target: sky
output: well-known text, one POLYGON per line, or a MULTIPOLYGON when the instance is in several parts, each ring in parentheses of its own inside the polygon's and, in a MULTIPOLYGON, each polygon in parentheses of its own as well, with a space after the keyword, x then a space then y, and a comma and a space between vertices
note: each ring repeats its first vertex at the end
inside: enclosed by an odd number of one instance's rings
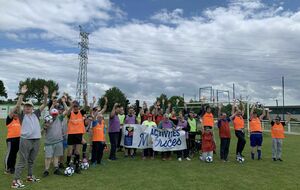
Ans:
MULTIPOLYGON (((199 99, 199 88, 210 86, 219 90, 229 90, 232 99, 232 85, 235 84, 237 97, 247 98, 252 102, 260 102, 267 105, 276 105, 276 98, 282 105, 282 90, 281 85, 282 75, 285 79, 285 105, 300 105, 300 69, 299 65, 300 53, 300 1, 296 0, 281 1, 277 0, 145 0, 55 0, 51 1, 31 0, 0 0, 0 79, 4 82, 9 98, 15 98, 19 82, 29 77, 49 79, 57 81, 60 87, 60 92, 68 92, 75 97, 77 76, 79 65, 78 54, 80 50, 78 46, 79 38, 79 24, 89 33, 88 76, 88 96, 102 96, 106 90, 114 86, 121 88, 132 104, 137 99, 151 103, 162 93, 166 93, 169 97, 175 95, 184 96, 186 101, 193 99, 199 99)), ((226 94, 219 93, 219 101, 227 101, 226 94)), ((202 96, 208 97, 209 91, 203 91, 202 96)))

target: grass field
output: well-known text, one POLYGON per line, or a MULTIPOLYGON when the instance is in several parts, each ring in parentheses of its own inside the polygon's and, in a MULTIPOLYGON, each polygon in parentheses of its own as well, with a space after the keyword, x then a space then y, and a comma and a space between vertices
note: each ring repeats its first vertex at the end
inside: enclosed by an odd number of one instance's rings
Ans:
MULTIPOLYGON (((80 175, 75 175, 71 177, 49 175, 47 178, 42 178, 40 183, 31 184, 25 183, 27 189, 37 190, 50 189, 62 189, 66 190, 71 189, 81 190, 86 189, 126 189, 130 190, 151 189, 166 189, 170 190, 177 189, 253 189, 293 189, 291 190, 300 189, 300 153, 299 149, 300 141, 300 136, 289 136, 284 140, 283 155, 284 162, 275 162, 271 161, 271 139, 269 134, 264 134, 263 151, 263 160, 259 161, 253 161, 249 159, 250 151, 249 142, 248 138, 245 150, 246 160, 244 164, 239 164, 234 161, 235 153, 236 138, 232 137, 230 152, 230 162, 224 163, 219 160, 218 155, 215 158, 214 163, 208 164, 199 161, 197 156, 191 162, 185 161, 179 163, 174 155, 172 161, 162 161, 158 158, 155 160, 143 160, 138 156, 135 160, 129 159, 125 159, 121 153, 118 155, 119 159, 114 162, 107 161, 108 154, 106 153, 104 157, 105 165, 91 168, 80 175)), ((5 139, 6 131, 4 121, 0 119, 0 135, 1 139, 0 148, 0 156, 3 161, 6 149, 5 139)), ((12 176, 4 174, 4 164, 2 163, 0 178, 0 190, 10 189, 12 176)), ((43 172, 44 164, 43 150, 41 147, 35 167, 35 175, 41 177, 43 172)), ((24 180, 27 170, 24 170, 23 174, 24 180)))

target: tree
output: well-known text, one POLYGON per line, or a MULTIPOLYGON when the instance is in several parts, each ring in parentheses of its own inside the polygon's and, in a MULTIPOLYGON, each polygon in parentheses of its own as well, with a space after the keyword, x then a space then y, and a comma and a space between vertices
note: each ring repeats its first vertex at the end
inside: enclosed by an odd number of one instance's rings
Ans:
POLYGON ((160 101, 158 102, 163 103, 163 99, 165 102, 166 105, 168 101, 168 96, 165 94, 161 94, 160 96, 156 98, 156 101, 160 101))
MULTIPOLYGON (((30 98, 32 98, 36 100, 39 104, 43 101, 44 94, 43 91, 44 86, 47 86, 49 89, 49 97, 53 92, 54 90, 58 93, 59 86, 57 85, 59 84, 52 80, 39 79, 33 78, 28 78, 24 81, 20 81, 19 84, 19 90, 23 85, 27 85, 28 91, 25 93, 24 98, 26 100, 30 98)), ((18 92, 17 95, 19 95, 18 92)))
POLYGON ((105 92, 104 96, 100 98, 98 103, 102 108, 104 105, 104 101, 105 103, 104 97, 105 95, 108 99, 107 110, 110 111, 112 110, 114 104, 117 103, 121 104, 122 106, 126 108, 129 103, 129 101, 125 95, 120 89, 116 87, 112 87, 105 92))
POLYGON ((179 100, 178 107, 183 107, 184 105, 184 101, 183 97, 179 96, 173 96, 169 98, 168 102, 170 102, 172 106, 175 106, 177 102, 177 100, 179 100))
POLYGON ((0 97, 3 97, 7 98, 7 95, 6 90, 4 84, 2 80, 0 80, 0 97))

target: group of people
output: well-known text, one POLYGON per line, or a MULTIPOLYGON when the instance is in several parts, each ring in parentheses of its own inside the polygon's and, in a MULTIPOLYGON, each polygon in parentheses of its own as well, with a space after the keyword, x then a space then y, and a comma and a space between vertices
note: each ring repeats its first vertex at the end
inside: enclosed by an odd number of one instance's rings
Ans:
MULTIPOLYGON (((21 188, 26 187, 20 179, 23 169, 28 166, 27 182, 37 182, 41 180, 33 175, 34 164, 39 151, 41 136, 45 135, 44 147, 45 157, 45 169, 43 176, 48 177, 51 163, 53 162, 55 175, 62 175, 61 169, 70 166, 74 167, 76 173, 81 174, 80 163, 89 163, 94 166, 102 163, 104 149, 108 147, 106 138, 108 133, 110 148, 109 161, 117 160, 116 151, 123 151, 125 157, 135 158, 137 154, 137 149, 122 147, 121 143, 123 126, 127 124, 140 124, 161 129, 176 130, 185 130, 187 148, 176 152, 178 161, 185 159, 190 161, 196 151, 201 151, 200 159, 206 161, 213 156, 216 151, 216 145, 213 130, 215 123, 211 107, 207 106, 202 109, 200 113, 196 114, 185 106, 182 110, 178 108, 179 99, 174 106, 170 103, 164 108, 165 101, 157 101, 150 110, 145 102, 143 106, 129 107, 125 110, 120 104, 115 103, 109 115, 108 128, 103 115, 107 108, 108 98, 104 97, 105 103, 103 107, 97 106, 95 96, 92 103, 88 104, 87 94, 84 94, 84 104, 81 108, 78 101, 73 101, 65 94, 60 98, 56 99, 56 92, 52 93, 50 101, 48 101, 49 88, 45 86, 43 90, 44 94, 43 104, 34 111, 32 101, 23 102, 24 95, 27 91, 27 85, 21 87, 17 104, 10 112, 6 120, 7 132, 7 145, 8 149, 5 161, 5 173, 14 174, 11 188, 21 188), (41 114, 48 105, 49 113, 40 123, 41 114), (197 135, 201 136, 201 143, 200 148, 196 140, 197 135), (67 149, 66 162, 64 153, 67 149), (18 154, 18 163, 15 162, 18 154), (79 157, 82 152, 82 158, 79 157)), ((259 161, 262 157, 262 151, 261 147, 263 141, 261 121, 265 116, 271 121, 272 147, 272 157, 274 161, 282 161, 282 140, 284 136, 284 126, 291 118, 287 118, 286 122, 282 122, 279 116, 272 120, 268 111, 263 108, 260 117, 255 110, 257 105, 253 104, 251 111, 250 124, 251 159, 255 160, 256 154, 259 161)), ((222 105, 218 105, 218 119, 217 126, 219 130, 220 144, 220 159, 227 163, 231 136, 230 122, 232 122, 237 139, 236 152, 236 158, 244 159, 243 151, 246 143, 244 128, 244 105, 240 102, 240 106, 233 104, 231 116, 227 116, 222 110, 222 105)), ((150 148, 142 150, 142 159, 154 159, 159 153, 150 148)), ((171 151, 161 152, 162 161, 171 160, 171 151)))

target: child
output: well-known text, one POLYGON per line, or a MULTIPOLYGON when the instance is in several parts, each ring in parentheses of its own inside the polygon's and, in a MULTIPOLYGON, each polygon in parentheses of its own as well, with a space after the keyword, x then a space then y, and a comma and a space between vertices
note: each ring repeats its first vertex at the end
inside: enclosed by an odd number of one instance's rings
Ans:
POLYGON ((200 158, 202 161, 206 161, 206 159, 209 155, 213 160, 214 143, 212 129, 208 128, 204 128, 204 130, 202 134, 202 156, 201 154, 200 158))
POLYGON ((230 142, 231 135, 230 131, 230 127, 229 124, 231 120, 227 117, 226 113, 221 113, 222 106, 220 103, 218 111, 219 118, 218 123, 220 142, 220 157, 223 162, 227 162, 228 161, 228 157, 230 142))

